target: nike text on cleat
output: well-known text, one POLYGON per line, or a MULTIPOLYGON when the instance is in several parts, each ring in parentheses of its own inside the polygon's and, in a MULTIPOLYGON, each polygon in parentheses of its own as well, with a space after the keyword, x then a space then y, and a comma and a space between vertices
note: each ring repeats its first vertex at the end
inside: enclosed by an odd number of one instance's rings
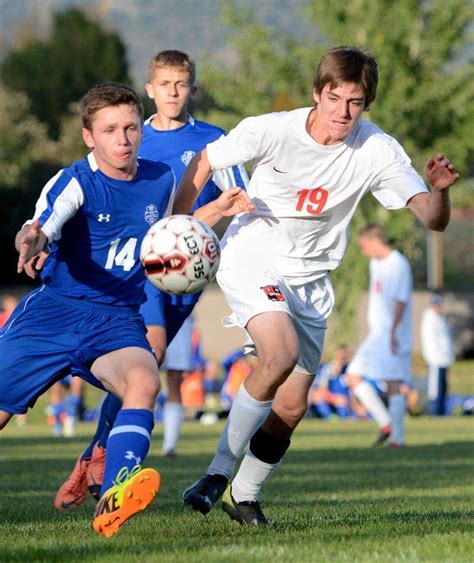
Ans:
POLYGON ((269 526, 270 524, 264 514, 258 501, 246 501, 238 503, 233 499, 231 485, 229 484, 224 493, 222 501, 222 509, 229 515, 231 519, 236 521, 243 525, 256 526, 269 526))
POLYGON ((86 498, 87 494, 87 481, 86 477, 87 469, 90 460, 79 458, 76 463, 72 472, 68 478, 59 489, 54 500, 54 506, 58 511, 69 510, 76 508, 82 504, 86 498))
POLYGON ((130 471, 125 467, 120 470, 114 483, 102 496, 94 513, 93 529, 106 537, 112 537, 128 519, 149 506, 159 491, 160 485, 160 476, 156 470, 148 468, 143 470, 138 464, 130 471))
POLYGON ((388 426, 381 429, 372 447, 376 448, 381 446, 387 441, 391 434, 391 428, 392 427, 388 426))
POLYGON ((212 508, 222 495, 226 488, 228 482, 226 477, 222 475, 217 474, 215 475, 206 475, 185 490, 182 497, 184 504, 191 506, 195 510, 205 514, 209 513, 212 508))
POLYGON ((86 476, 88 489, 90 493, 97 502, 100 498, 100 493, 103 481, 103 477, 105 468, 105 462, 106 450, 96 443, 93 449, 91 458, 87 468, 86 476))

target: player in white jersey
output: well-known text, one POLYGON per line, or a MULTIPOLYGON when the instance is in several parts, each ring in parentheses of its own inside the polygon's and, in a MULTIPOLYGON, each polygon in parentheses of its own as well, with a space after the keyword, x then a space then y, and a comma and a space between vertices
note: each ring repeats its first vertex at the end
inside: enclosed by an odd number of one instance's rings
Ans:
POLYGON ((405 443, 404 430, 405 398, 401 390, 402 383, 409 383, 411 375, 412 325, 412 275, 408 260, 399 252, 391 247, 386 234, 380 226, 369 225, 360 231, 357 242, 363 254, 370 258, 370 272, 368 314, 368 334, 356 352, 348 367, 346 378, 353 393, 379 425, 379 434, 373 447, 381 446, 392 435, 391 447, 400 447, 405 443), (364 380, 364 376, 372 380, 386 382, 388 397, 388 410, 372 384, 364 380))
POLYGON ((257 369, 248 377, 236 396, 215 455, 204 477, 183 492, 183 501, 205 514, 224 492, 223 509, 234 519, 242 523, 259 525, 268 523, 257 501, 261 486, 280 462, 290 443, 290 436, 306 411, 308 391, 319 364, 327 320, 333 305, 333 294, 328 273, 339 265, 346 247, 350 220, 363 196, 370 191, 388 210, 407 206, 429 228, 443 230, 449 221, 449 188, 459 177, 451 163, 441 153, 427 162, 425 172, 432 189, 430 194, 399 144, 375 125, 359 118, 375 99, 378 78, 376 61, 368 52, 352 47, 338 47, 327 53, 319 64, 313 87, 314 107, 244 119, 227 137, 215 141, 193 159, 182 180, 173 212, 188 212, 201 187, 214 170, 248 162, 254 167, 247 193, 256 210, 236 217, 226 233, 218 281, 233 311, 226 324, 244 327, 249 335, 248 349, 255 349, 259 359, 257 369), (231 485, 226 486, 233 473, 235 464, 249 442, 250 447, 231 485))
POLYGON ((422 317, 420 329, 421 351, 428 368, 427 384, 428 414, 432 416, 441 416, 446 414, 445 404, 448 387, 448 368, 455 360, 453 336, 445 315, 443 311, 443 299, 441 294, 435 292, 431 297, 430 307, 424 310, 422 317))

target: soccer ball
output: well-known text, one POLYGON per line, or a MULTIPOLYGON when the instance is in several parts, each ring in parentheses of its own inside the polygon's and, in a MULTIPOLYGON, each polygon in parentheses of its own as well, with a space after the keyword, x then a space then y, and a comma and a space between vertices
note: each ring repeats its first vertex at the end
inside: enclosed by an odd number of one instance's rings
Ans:
POLYGON ((217 236, 209 226, 194 217, 186 215, 173 215, 157 222, 150 228, 142 242, 140 253, 140 259, 143 266, 148 280, 159 289, 169 293, 178 294, 188 294, 200 291, 214 278, 218 268, 220 259, 220 246, 217 236))

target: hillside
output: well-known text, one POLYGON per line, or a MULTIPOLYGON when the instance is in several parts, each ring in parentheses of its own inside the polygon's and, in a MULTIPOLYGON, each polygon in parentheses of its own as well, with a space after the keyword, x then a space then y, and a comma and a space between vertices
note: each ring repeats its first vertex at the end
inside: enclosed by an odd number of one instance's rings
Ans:
MULTIPOLYGON (((80 8, 109 27, 119 32, 128 48, 129 62, 137 86, 146 79, 147 62, 154 53, 164 49, 176 48, 189 52, 200 62, 211 56, 222 59, 228 49, 226 42, 228 31, 218 19, 222 2, 214 0, 27 0, 3 0, 0 4, 0 58, 18 42, 23 42, 33 35, 43 37, 47 36, 53 12, 71 6, 80 8)), ((255 12, 257 20, 297 37, 311 33, 311 28, 304 23, 303 11, 306 0, 261 0, 257 3, 250 0, 235 0, 234 4, 242 8, 251 7, 255 12)))

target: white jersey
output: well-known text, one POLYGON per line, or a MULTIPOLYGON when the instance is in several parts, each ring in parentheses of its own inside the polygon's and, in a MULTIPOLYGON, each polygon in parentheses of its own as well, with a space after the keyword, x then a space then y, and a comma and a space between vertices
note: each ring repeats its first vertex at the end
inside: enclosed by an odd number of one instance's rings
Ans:
POLYGON ((390 335, 394 320, 396 303, 402 301, 405 305, 396 335, 399 347, 399 353, 406 353, 412 350, 412 275, 408 260, 397 250, 392 250, 384 259, 378 259, 374 258, 370 260, 370 278, 368 312, 368 323, 370 335, 390 335))
POLYGON ((418 193, 427 191, 423 181, 413 168, 407 156, 397 141, 369 122, 361 120, 342 143, 331 146, 319 145, 307 132, 306 123, 312 107, 287 112, 275 113, 245 119, 227 135, 207 145, 207 153, 213 171, 248 162, 253 164, 253 173, 247 191, 256 209, 253 213, 235 217, 227 232, 223 242, 224 250, 221 263, 223 268, 228 260, 246 265, 268 263, 268 267, 285 276, 289 283, 298 284, 316 279, 338 266, 342 259, 347 245, 349 224, 360 200, 369 190, 388 209, 403 208, 409 199, 418 193))
POLYGON ((421 323, 421 344, 422 354, 425 361, 429 366, 446 367, 450 366, 454 361, 453 339, 451 331, 444 315, 438 313, 430 307, 424 311, 421 323))

